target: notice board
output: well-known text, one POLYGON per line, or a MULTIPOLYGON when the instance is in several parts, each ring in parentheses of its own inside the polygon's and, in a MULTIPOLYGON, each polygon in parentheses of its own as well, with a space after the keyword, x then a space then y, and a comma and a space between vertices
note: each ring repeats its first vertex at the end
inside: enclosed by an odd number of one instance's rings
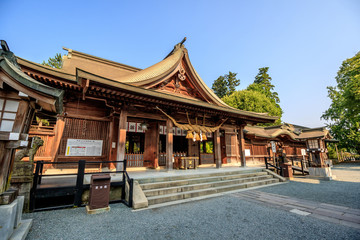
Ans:
POLYGON ((66 151, 65 156, 101 156, 102 152, 103 140, 99 140, 81 139, 68 139, 67 142, 66 151))

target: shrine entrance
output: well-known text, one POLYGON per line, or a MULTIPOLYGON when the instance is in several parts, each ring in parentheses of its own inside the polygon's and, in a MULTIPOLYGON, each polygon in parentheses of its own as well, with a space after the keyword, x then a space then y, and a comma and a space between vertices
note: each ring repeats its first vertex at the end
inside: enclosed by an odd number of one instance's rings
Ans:
MULTIPOLYGON (((174 158, 183 157, 189 156, 188 145, 189 140, 183 135, 179 132, 182 130, 180 128, 178 132, 178 135, 173 136, 173 143, 174 141, 173 148, 173 154, 174 158)), ((158 160, 159 166, 166 166, 166 135, 162 135, 160 131, 159 144, 159 162, 158 160)))

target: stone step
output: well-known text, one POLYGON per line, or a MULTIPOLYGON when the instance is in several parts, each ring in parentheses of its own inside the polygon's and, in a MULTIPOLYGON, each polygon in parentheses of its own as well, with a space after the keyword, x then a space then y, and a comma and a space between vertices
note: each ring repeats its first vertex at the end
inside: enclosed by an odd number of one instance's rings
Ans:
POLYGON ((149 205, 159 204, 171 201, 175 201, 183 199, 192 198, 224 192, 229 191, 258 186, 275 183, 276 183, 280 180, 274 178, 270 178, 270 179, 263 180, 243 183, 208 188, 204 189, 181 192, 163 195, 154 196, 148 197, 148 201, 149 205))
POLYGON ((266 176, 267 174, 266 172, 242 173, 237 172, 237 174, 229 175, 225 175, 213 176, 209 177, 206 175, 197 175, 196 178, 180 180, 173 180, 150 183, 140 184, 143 190, 146 190, 162 188, 166 188, 179 186, 196 184, 203 183, 228 180, 234 179, 245 178, 261 176, 266 176))
MULTIPOLYGON (((255 169, 250 170, 238 170, 234 171, 216 172, 209 173, 195 174, 187 174, 175 176, 160 177, 154 178, 142 178, 136 180, 141 184, 152 183, 161 182, 174 181, 192 179, 199 178, 212 177, 230 175, 242 174, 255 173, 262 172, 262 170, 260 169, 255 169)), ((190 171, 192 170, 187 170, 190 171)))
POLYGON ((145 190, 143 191, 147 198, 148 197, 160 195, 163 195, 180 192, 184 192, 188 191, 204 189, 208 188, 224 186, 228 185, 232 185, 241 183, 257 181, 263 180, 270 179, 273 177, 269 175, 262 175, 260 176, 250 177, 244 178, 240 178, 228 180, 217 180, 210 182, 193 184, 189 185, 184 185, 172 187, 153 189, 145 190))

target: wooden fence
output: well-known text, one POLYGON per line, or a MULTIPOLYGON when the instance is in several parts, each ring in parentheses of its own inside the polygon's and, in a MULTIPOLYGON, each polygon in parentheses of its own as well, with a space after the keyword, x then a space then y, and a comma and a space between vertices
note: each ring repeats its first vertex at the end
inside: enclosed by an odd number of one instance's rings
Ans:
POLYGON ((144 165, 144 154, 142 153, 133 154, 131 153, 127 153, 129 154, 125 154, 125 158, 127 161, 127 167, 143 167, 144 165))
POLYGON ((158 159, 159 166, 166 166, 166 153, 164 152, 162 153, 160 153, 159 156, 159 161, 158 159))

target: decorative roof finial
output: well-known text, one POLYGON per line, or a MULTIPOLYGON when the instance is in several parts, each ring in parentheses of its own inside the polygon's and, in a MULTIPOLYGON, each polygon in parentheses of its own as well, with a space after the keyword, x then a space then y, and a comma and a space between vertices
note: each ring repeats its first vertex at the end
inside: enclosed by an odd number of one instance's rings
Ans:
POLYGON ((180 48, 181 48, 181 47, 186 40, 186 37, 184 37, 182 41, 174 46, 174 49, 163 59, 165 59, 174 53, 175 51, 176 50, 180 48))
POLYGON ((187 39, 185 36, 182 41, 181 40, 180 45, 184 45, 183 44, 187 39))
POLYGON ((4 51, 9 52, 10 50, 8 46, 6 41, 5 40, 1 40, 1 46, 4 51))

